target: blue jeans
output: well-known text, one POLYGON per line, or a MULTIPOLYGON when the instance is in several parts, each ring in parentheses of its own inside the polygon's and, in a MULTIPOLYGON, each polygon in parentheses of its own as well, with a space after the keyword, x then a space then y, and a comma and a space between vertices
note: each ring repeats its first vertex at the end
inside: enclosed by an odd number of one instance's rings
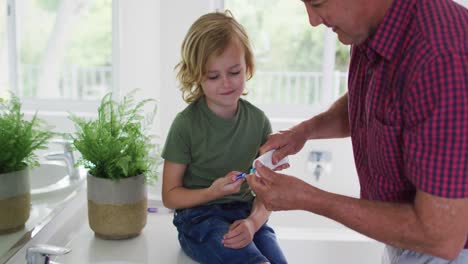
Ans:
POLYGON ((276 236, 272 228, 265 223, 255 234, 252 242, 243 248, 235 249, 225 247, 222 243, 223 236, 228 232, 229 227, 234 221, 247 218, 250 214, 251 210, 251 203, 232 202, 234 203, 208 205, 185 209, 175 211, 173 223, 177 227, 179 242, 184 252, 194 260, 201 263, 244 263, 256 263, 269 262, 273 264, 287 263, 286 259, 277 243, 276 236))

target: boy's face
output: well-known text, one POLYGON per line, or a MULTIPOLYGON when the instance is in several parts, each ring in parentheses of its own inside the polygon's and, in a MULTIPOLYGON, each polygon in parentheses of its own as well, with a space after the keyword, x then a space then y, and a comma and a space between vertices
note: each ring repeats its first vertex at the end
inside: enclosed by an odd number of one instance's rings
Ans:
POLYGON ((242 46, 238 40, 232 40, 221 54, 212 54, 209 58, 206 65, 206 71, 201 84, 208 106, 211 110, 219 115, 225 116, 225 114, 235 112, 237 109, 237 103, 245 88, 246 72, 245 54, 242 46))
POLYGON ((331 29, 338 35, 338 39, 344 44, 359 44, 363 42, 374 33, 384 16, 387 9, 393 0, 302 0, 306 8, 310 24, 314 27, 323 24, 331 29))

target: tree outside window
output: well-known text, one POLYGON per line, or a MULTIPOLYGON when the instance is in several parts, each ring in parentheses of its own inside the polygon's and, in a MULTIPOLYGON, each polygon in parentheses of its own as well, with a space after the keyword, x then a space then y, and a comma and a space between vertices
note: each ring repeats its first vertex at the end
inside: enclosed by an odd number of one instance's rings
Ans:
POLYGON ((5 17, 6 11, 5 9, 6 5, 5 0, 0 0, 0 98, 5 97, 8 90, 9 90, 8 69, 7 47, 6 28, 5 22, 7 17, 5 17))
POLYGON ((98 99, 110 89, 112 77, 111 59, 112 47, 112 0, 25 0, 16 2, 16 12, 18 49, 19 79, 18 92, 21 97, 36 99, 50 98, 85 99, 98 99))
POLYGON ((254 1, 234 0, 225 0, 224 7, 232 11, 233 15, 246 29, 252 41, 256 59, 257 72, 253 79, 246 84, 249 90, 248 100, 260 105, 314 106, 330 101, 344 92, 346 88, 347 68, 349 60, 349 47, 341 45, 323 26, 312 28, 309 24, 306 11, 301 1, 279 0, 258 0, 254 1), (334 45, 329 46, 325 38, 331 39, 334 45), (331 61, 324 59, 327 53, 331 61))
MULTIPOLYGON (((232 11, 233 15, 246 29, 252 40, 257 64, 257 72, 253 79, 246 84, 249 90, 248 99, 253 102, 263 107, 270 105, 287 106, 291 109, 300 106, 308 106, 309 108, 320 105, 326 105, 347 91, 347 74, 350 56, 349 47, 342 44, 338 41, 335 34, 322 26, 313 28, 309 25, 307 14, 302 1, 280 0, 258 0, 254 1, 236 0, 224 0, 224 7, 232 11)), ((457 2, 467 7, 468 0, 457 0, 457 2)))

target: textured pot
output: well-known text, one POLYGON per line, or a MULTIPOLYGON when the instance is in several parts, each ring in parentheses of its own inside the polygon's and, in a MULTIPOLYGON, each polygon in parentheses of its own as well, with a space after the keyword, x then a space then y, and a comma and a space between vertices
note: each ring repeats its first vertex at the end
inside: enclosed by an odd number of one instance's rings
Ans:
POLYGON ((29 217, 30 213, 30 208, 31 200, 30 191, 29 168, 24 169, 24 170, 0 174, 0 229, 0 234, 12 233, 17 231, 23 229, 25 224, 29 217))
POLYGON ((88 173, 87 180, 88 204, 88 218, 91 229, 94 231, 96 236, 101 238, 114 240, 131 238, 139 235, 146 224, 147 214, 147 187, 144 175, 140 175, 116 181, 95 177, 88 173))

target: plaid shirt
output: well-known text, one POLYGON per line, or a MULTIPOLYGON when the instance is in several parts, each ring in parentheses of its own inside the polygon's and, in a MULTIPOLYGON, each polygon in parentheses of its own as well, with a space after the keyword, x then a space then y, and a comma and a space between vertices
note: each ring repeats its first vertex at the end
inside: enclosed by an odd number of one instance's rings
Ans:
POLYGON ((395 202, 410 202, 414 200, 417 189, 436 196, 451 198, 468 198, 468 10, 450 0, 395 0, 374 35, 364 43, 352 47, 348 86, 350 126, 356 166, 361 186, 361 197, 365 199, 395 202))

